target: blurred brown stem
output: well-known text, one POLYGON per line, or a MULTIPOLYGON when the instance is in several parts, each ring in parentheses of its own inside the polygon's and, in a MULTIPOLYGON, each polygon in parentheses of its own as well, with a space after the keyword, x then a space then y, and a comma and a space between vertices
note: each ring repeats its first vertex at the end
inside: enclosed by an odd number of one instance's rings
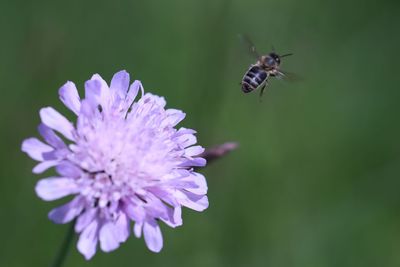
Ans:
POLYGON ((228 154, 232 151, 236 149, 238 147, 238 143, 234 142, 228 142, 208 148, 201 154, 199 156, 206 159, 208 164, 228 154))

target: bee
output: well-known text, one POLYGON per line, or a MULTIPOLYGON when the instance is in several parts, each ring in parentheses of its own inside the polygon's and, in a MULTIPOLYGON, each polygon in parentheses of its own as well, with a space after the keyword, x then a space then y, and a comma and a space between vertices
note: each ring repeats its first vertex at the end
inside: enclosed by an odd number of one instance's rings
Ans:
POLYGON ((281 63, 281 58, 292 55, 292 53, 285 54, 279 55, 272 49, 273 51, 266 55, 260 55, 257 51, 254 45, 250 40, 250 39, 244 36, 242 38, 248 45, 253 56, 256 57, 257 61, 256 63, 251 65, 244 75, 241 82, 241 88, 244 93, 248 93, 260 88, 260 99, 262 96, 265 88, 268 84, 268 78, 271 77, 283 78, 285 75, 285 73, 281 71, 279 67, 281 63))

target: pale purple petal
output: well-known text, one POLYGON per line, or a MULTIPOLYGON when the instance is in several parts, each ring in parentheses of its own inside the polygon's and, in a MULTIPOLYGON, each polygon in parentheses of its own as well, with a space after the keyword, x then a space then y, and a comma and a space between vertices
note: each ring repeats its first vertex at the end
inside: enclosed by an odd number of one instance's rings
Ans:
POLYGON ((185 178, 181 179, 181 183, 185 183, 184 184, 181 188, 192 193, 199 195, 204 195, 206 194, 208 189, 205 177, 201 174, 193 172, 191 175, 185 178), (191 184, 186 184, 186 183, 190 183, 191 184))
POLYGON ((38 128, 38 130, 41 135, 48 144, 55 148, 62 149, 66 148, 66 146, 63 140, 58 136, 55 133, 52 129, 45 125, 46 124, 41 123, 38 128))
POLYGON ((74 83, 70 81, 69 81, 63 85, 59 90, 59 95, 60 99, 64 104, 67 107, 77 115, 79 115, 80 107, 80 98, 76 87, 74 83))
POLYGON ((99 235, 100 246, 103 251, 109 252, 118 248, 121 242, 125 242, 129 235, 129 221, 127 217, 122 213, 121 213, 119 217, 115 222, 111 221, 104 223, 100 230, 99 235))
POLYGON ((119 242, 125 242, 128 238, 130 234, 130 222, 128 216, 127 216, 123 213, 121 213, 119 217, 116 222, 116 223, 118 230, 118 237, 119 242))
POLYGON ((182 210, 180 206, 176 206, 175 208, 174 206, 172 217, 173 217, 173 221, 175 225, 175 226, 179 226, 183 224, 182 217, 182 210))
POLYGON ((55 200, 66 196, 72 194, 79 192, 79 187, 74 179, 68 178, 54 177, 56 178, 48 178, 40 180, 37 184, 35 189, 38 196, 47 201, 55 200))
POLYGON ((74 141, 73 132, 74 132, 74 128, 71 122, 70 122, 63 116, 61 114, 51 107, 46 107, 48 108, 42 108, 40 111, 40 116, 43 123, 52 129, 57 131, 64 135, 67 138, 72 141, 74 141))
POLYGON ((125 201, 123 207, 123 209, 126 214, 131 220, 136 221, 141 221, 145 219, 146 213, 142 206, 135 205, 130 201, 125 201))
POLYGON ((116 95, 121 99, 125 98, 125 96, 127 93, 129 88, 129 84, 130 78, 129 73, 128 73, 124 70, 117 72, 113 77, 110 84, 110 90, 115 92, 116 95))
POLYGON ((152 217, 157 218, 167 218, 168 214, 167 207, 160 199, 152 194, 148 193, 146 199, 147 203, 145 207, 146 209, 146 214, 152 217))
MULTIPOLYGON (((190 146, 196 144, 197 140, 197 138, 192 134, 191 133, 179 134, 179 131, 178 131, 173 140, 179 144, 181 146, 179 147, 185 148, 190 146)), ((186 128, 185 130, 187 130, 186 128)))
POLYGON ((167 110, 166 111, 167 117, 166 117, 161 125, 161 127, 164 127, 168 125, 172 127, 176 126, 177 124, 185 118, 186 114, 179 110, 173 109, 169 109, 167 110))
POLYGON ((59 163, 59 160, 49 160, 41 162, 34 167, 32 171, 33 173, 38 174, 42 173, 48 169, 55 166, 59 163))
POLYGON ((83 136, 82 131, 87 131, 88 127, 91 127, 92 123, 93 123, 92 120, 95 120, 98 110, 98 104, 96 99, 88 100, 90 99, 84 99, 81 101, 81 105, 80 114, 77 120, 77 129, 78 135, 83 136))
POLYGON ((42 161, 44 160, 43 155, 44 153, 53 151, 53 148, 45 144, 36 138, 29 138, 25 140, 24 140, 22 144, 22 151, 28 154, 31 158, 36 160, 38 161, 42 161))
POLYGON ((89 103, 92 108, 97 108, 98 105, 102 103, 100 102, 101 92, 101 82, 95 79, 93 79, 85 82, 85 102, 89 103))
POLYGON ((109 101, 110 97, 110 92, 109 88, 107 84, 102 77, 98 74, 94 74, 91 79, 93 81, 98 81, 100 86, 99 88, 100 90, 100 100, 99 98, 100 104, 104 107, 102 108, 107 108, 107 105, 109 101))
POLYGON ((196 156, 204 152, 205 149, 203 147, 199 146, 192 146, 185 149, 185 155, 191 157, 196 156))
POLYGON ((198 167, 202 167, 206 165, 206 160, 203 158, 198 157, 191 160, 186 160, 178 166, 183 167, 188 167, 193 166, 198 167))
POLYGON ((97 217, 98 213, 98 209, 96 208, 90 208, 86 210, 79 216, 75 225, 75 231, 79 233, 80 232, 85 228, 97 217))
POLYGON ((180 205, 178 201, 176 199, 175 194, 176 188, 178 188, 180 187, 176 185, 176 181, 170 181, 170 188, 174 188, 172 189, 164 188, 160 187, 156 187, 148 188, 149 192, 153 193, 153 194, 159 198, 164 202, 171 206, 175 207, 180 205))
POLYGON ((134 233, 137 238, 140 238, 142 233, 143 225, 143 223, 141 222, 136 222, 134 226, 134 233))
POLYGON ((177 132, 174 134, 174 138, 178 137, 182 135, 188 134, 192 135, 196 133, 196 131, 195 130, 182 127, 180 128, 179 128, 177 132))
POLYGON ((77 178, 81 176, 82 172, 82 171, 77 165, 65 160, 58 163, 56 170, 61 176, 66 177, 77 178))
POLYGON ((143 88, 141 82, 137 80, 135 80, 131 85, 129 88, 129 90, 126 96, 125 103, 126 107, 128 108, 131 106, 137 95, 139 90, 141 90, 142 91, 142 95, 144 94, 143 91, 143 88))
POLYGON ((152 220, 148 221, 146 221, 143 226, 143 231, 144 239, 148 248, 152 251, 155 252, 160 252, 163 246, 163 240, 162 236, 161 231, 156 221, 152 220))
POLYGON ((117 226, 113 223, 115 222, 110 221, 103 224, 100 230, 99 234, 100 248, 105 252, 109 252, 119 247, 119 239, 117 226))
POLYGON ((176 206, 175 208, 166 207, 167 211, 166 217, 162 217, 161 220, 163 221, 169 226, 174 228, 182 225, 181 211, 181 207, 180 206, 176 206))
POLYGON ((83 197, 79 196, 77 197, 76 197, 71 201, 65 204, 50 211, 48 215, 49 219, 56 223, 63 224, 67 223, 71 221, 82 212, 85 203, 83 197))
POLYGON ((182 205, 194 210, 198 211, 202 211, 206 209, 209 205, 207 196, 203 195, 198 195, 188 192, 177 190, 175 193, 175 195, 178 200, 181 204, 182 205))
POLYGON ((140 102, 142 99, 144 103, 145 103, 150 100, 155 102, 158 106, 164 108, 166 106, 166 102, 164 97, 159 97, 161 96, 154 95, 150 93, 146 93, 139 102, 140 102))
POLYGON ((87 260, 91 259, 94 255, 96 251, 96 248, 98 240, 98 234, 99 222, 96 220, 94 220, 86 227, 80 235, 77 246, 79 252, 83 254, 86 260, 87 260))

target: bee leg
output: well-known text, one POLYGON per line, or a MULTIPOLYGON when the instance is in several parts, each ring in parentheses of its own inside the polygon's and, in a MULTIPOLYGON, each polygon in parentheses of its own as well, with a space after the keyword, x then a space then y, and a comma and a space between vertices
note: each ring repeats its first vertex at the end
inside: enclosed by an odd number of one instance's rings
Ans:
POLYGON ((260 96, 259 94, 260 100, 261 101, 262 96, 264 92, 264 90, 268 83, 266 81, 265 83, 262 87, 260 91, 260 96))

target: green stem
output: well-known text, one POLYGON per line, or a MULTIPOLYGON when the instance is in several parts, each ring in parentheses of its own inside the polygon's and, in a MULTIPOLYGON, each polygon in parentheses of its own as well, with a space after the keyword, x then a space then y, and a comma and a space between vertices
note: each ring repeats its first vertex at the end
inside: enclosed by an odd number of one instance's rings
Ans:
POLYGON ((67 256, 71 246, 72 241, 74 238, 74 226, 75 222, 74 221, 70 223, 69 228, 67 232, 56 257, 51 267, 61 267, 63 264, 67 256))

